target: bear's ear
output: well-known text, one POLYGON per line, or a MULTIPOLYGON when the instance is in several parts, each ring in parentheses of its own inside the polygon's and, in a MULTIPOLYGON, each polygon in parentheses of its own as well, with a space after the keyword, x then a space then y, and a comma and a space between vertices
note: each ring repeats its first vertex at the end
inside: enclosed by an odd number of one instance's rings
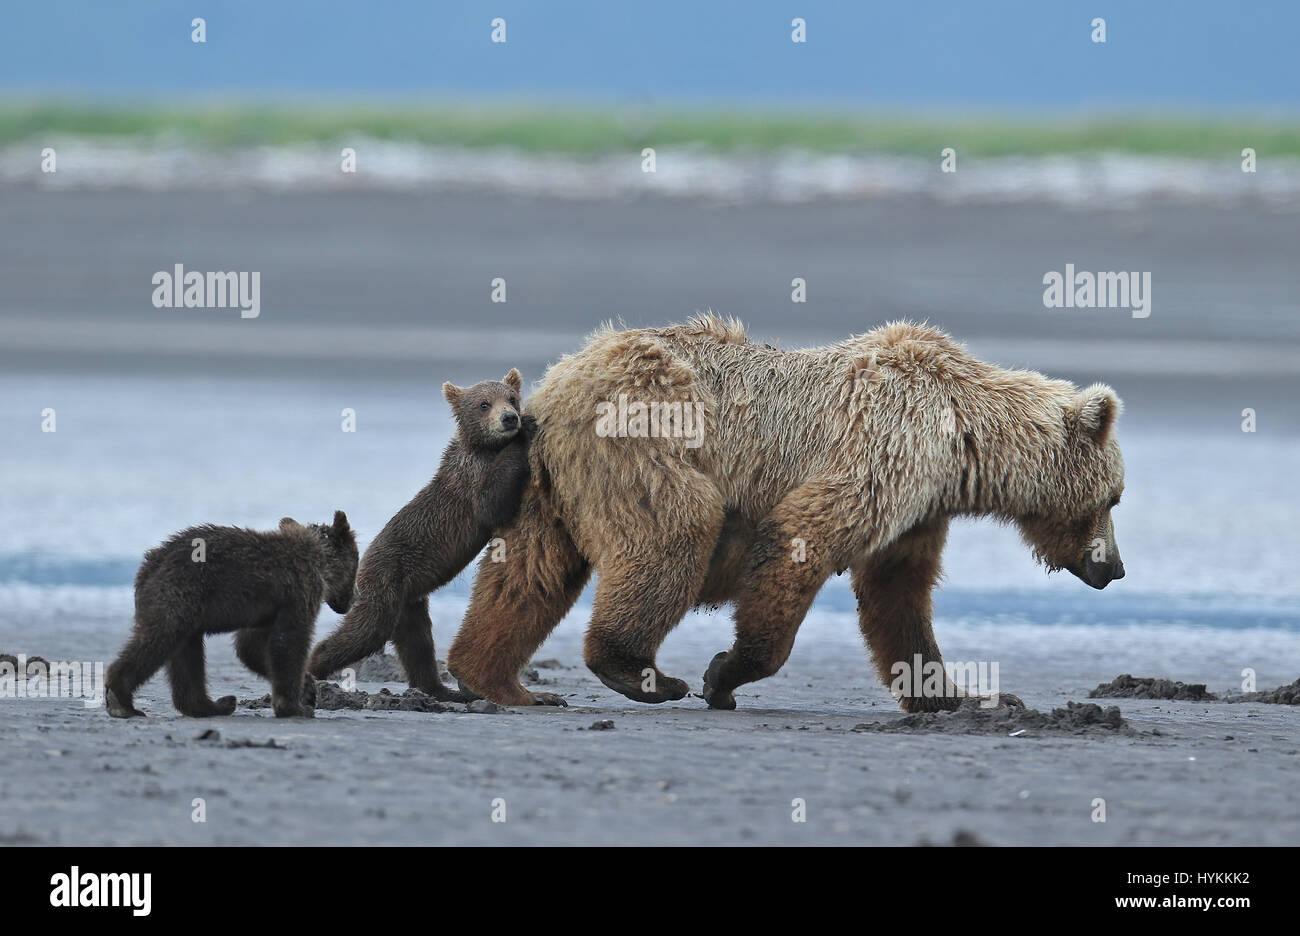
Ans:
POLYGON ((1122 410, 1122 403, 1119 398, 1109 386, 1102 384, 1094 384, 1080 392, 1077 416, 1080 429, 1091 436, 1098 444, 1104 444, 1109 438, 1114 426, 1115 422, 1122 410))
POLYGON ((447 401, 451 406, 455 407, 459 402, 463 389, 454 385, 449 381, 444 383, 442 388, 444 396, 447 401))
POLYGON ((520 392, 522 387, 522 378, 520 373, 517 368, 513 368, 503 377, 503 382, 509 386, 517 392, 520 392))
POLYGON ((297 529, 302 529, 301 525, 291 517, 283 517, 279 522, 279 528, 282 532, 286 532, 297 529))
POLYGON ((334 515, 333 524, 333 532, 336 537, 340 538, 344 538, 349 534, 350 530, 348 520, 344 511, 340 510, 336 510, 334 515))

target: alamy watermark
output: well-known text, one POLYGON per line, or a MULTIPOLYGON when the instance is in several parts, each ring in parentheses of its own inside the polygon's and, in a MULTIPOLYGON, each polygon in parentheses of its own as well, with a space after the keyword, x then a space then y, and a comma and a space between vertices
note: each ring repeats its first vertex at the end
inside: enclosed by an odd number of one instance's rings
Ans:
POLYGON ((50 906, 58 908, 129 908, 136 917, 150 916, 152 873, 102 873, 84 872, 74 864, 68 873, 56 873, 50 879, 50 906))
POLYGON ((946 662, 924 661, 920 654, 915 654, 911 662, 897 661, 891 665, 890 693, 896 698, 939 698, 978 697, 982 708, 996 708, 999 704, 1000 689, 999 678, 999 664, 995 661, 946 662))
POLYGON ((103 661, 83 662, 57 661, 51 663, 39 658, 29 661, 24 653, 16 656, 0 659, 0 699, 69 698, 81 698, 86 709, 103 706, 105 665, 103 661))
POLYGON ((1076 273, 1074 264, 1066 263, 1064 272, 1050 271, 1044 275, 1042 282, 1044 286, 1043 303, 1046 308, 1130 308, 1133 318, 1147 318, 1151 313, 1152 287, 1152 273, 1148 272, 1098 272, 1080 271, 1076 273))
POLYGON ((172 272, 157 271, 150 282, 156 287, 152 295, 152 303, 155 308, 240 308, 241 318, 252 319, 260 316, 260 272, 185 272, 182 264, 176 263, 172 272))
POLYGON ((629 403, 627 394, 619 394, 617 402, 605 401, 596 404, 596 435, 602 438, 682 438, 686 448, 698 448, 703 444, 705 417, 705 406, 703 402, 648 402, 636 401, 629 403))

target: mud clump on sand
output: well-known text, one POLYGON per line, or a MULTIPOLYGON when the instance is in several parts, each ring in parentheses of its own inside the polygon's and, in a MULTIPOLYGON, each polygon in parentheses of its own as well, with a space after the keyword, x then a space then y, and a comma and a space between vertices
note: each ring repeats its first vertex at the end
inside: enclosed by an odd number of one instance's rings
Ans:
POLYGON ((1244 702, 1254 702, 1270 704, 1295 705, 1300 705, 1300 678, 1293 683, 1273 690, 1229 695, 1225 697, 1223 701, 1231 703, 1244 702))
MULTIPOLYGON (((332 711, 339 710, 372 711, 414 711, 418 712, 490 714, 505 711, 502 707, 487 700, 476 700, 468 704, 442 702, 417 689, 408 689, 398 695, 384 688, 373 694, 360 690, 346 691, 334 683, 318 681, 316 685, 316 710, 332 711)), ((241 706, 252 710, 272 708, 271 698, 269 694, 256 699, 240 701, 241 706)))
POLYGON ((356 664, 354 668, 356 680, 362 682, 405 682, 407 678, 404 670, 400 663, 395 657, 379 652, 368 657, 356 664))
POLYGON ((1099 685, 1089 693, 1089 698, 1130 698, 1148 700, 1193 701, 1219 701, 1218 695, 1208 691, 1205 684, 1187 684, 1166 679, 1145 677, 1138 678, 1128 674, 1124 674, 1117 677, 1109 683, 1099 685))
MULTIPOLYGON (((402 683, 407 681, 407 675, 399 659, 381 651, 367 657, 353 666, 355 682, 378 683, 391 682, 402 683)), ((520 671, 521 682, 536 683, 540 681, 540 675, 535 667, 529 666, 520 671)), ((436 660, 440 676, 444 684, 454 684, 456 681, 447 668, 444 660, 436 660)), ((332 679, 342 678, 342 672, 331 674, 332 679)))
POLYGON ((1066 708, 1057 708, 1048 713, 1021 707, 982 708, 978 699, 967 699, 953 712, 916 713, 885 721, 859 724, 852 730, 894 733, 931 733, 1009 735, 1028 737, 1047 735, 1102 735, 1135 734, 1116 707, 1103 708, 1093 703, 1068 702, 1066 708))
POLYGON ((1089 693, 1089 698, 1128 698, 1154 700, 1237 703, 1248 702, 1288 705, 1300 705, 1300 678, 1291 684, 1271 690, 1245 693, 1229 692, 1221 696, 1208 691, 1205 684, 1189 684, 1165 679, 1144 677, 1138 678, 1124 673, 1109 683, 1099 685, 1089 693))
POLYGON ((223 746, 230 749, 241 748, 256 748, 280 750, 287 750, 285 746, 277 743, 273 737, 264 742, 257 742, 250 739, 236 739, 226 740, 222 745, 222 735, 215 729, 207 729, 195 738, 196 741, 211 745, 223 746))

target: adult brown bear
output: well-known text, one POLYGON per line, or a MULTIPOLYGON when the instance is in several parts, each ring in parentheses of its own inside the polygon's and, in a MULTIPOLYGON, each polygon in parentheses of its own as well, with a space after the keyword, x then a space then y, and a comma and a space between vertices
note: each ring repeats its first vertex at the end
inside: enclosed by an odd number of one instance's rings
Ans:
MULTIPOLYGON (((703 692, 711 707, 732 708, 734 688, 775 673, 785 662, 808 606, 831 573, 848 569, 859 601, 860 627, 885 684, 896 661, 942 662, 931 626, 931 597, 951 516, 986 515, 1015 523, 1045 566, 1069 570, 1098 589, 1123 574, 1110 514, 1123 488, 1123 462, 1112 431, 1121 403, 1110 388, 1098 384, 1081 391, 1069 383, 982 363, 934 328, 899 322, 823 348, 791 351, 749 343, 739 323, 707 315, 677 327, 597 332, 583 349, 551 366, 529 405, 540 427, 530 451, 531 477, 514 524, 504 530, 507 562, 481 562, 467 615, 449 654, 449 667, 463 685, 503 705, 563 704, 555 695, 527 692, 516 675, 580 594, 593 568, 599 576, 585 647, 586 664, 606 685, 637 701, 658 702, 682 698, 689 686, 655 668, 656 649, 690 607, 735 602, 735 642, 708 667, 703 692)), ((956 707, 955 694, 904 693, 899 702, 908 711, 956 707)))

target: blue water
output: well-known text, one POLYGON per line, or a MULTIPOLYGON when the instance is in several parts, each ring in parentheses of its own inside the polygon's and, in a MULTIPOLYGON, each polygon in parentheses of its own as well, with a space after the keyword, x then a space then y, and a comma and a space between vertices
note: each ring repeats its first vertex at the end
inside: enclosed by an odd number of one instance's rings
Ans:
POLYGON ((419 95, 455 98, 488 95, 537 98, 596 99, 636 105, 704 101, 825 103, 850 107, 894 108, 1078 110, 1128 108, 1216 111, 1297 111, 1300 72, 1293 42, 1300 31, 1300 5, 1282 0, 1226 4, 1205 0, 1164 0, 1108 5, 1084 0, 837 4, 827 0, 621 3, 509 0, 450 3, 396 0, 377 4, 322 0, 253 3, 246 0, 211 0, 191 8, 160 0, 63 0, 49 3, 6 3, 0 39, 0 91, 106 95, 309 95, 317 97, 419 95), (190 42, 190 20, 197 15, 207 19, 207 43, 190 42), (507 19, 507 44, 489 42, 491 19, 507 19), (807 20, 808 43, 789 41, 793 16, 807 20), (1107 43, 1091 42, 1091 20, 1107 18, 1107 43))

